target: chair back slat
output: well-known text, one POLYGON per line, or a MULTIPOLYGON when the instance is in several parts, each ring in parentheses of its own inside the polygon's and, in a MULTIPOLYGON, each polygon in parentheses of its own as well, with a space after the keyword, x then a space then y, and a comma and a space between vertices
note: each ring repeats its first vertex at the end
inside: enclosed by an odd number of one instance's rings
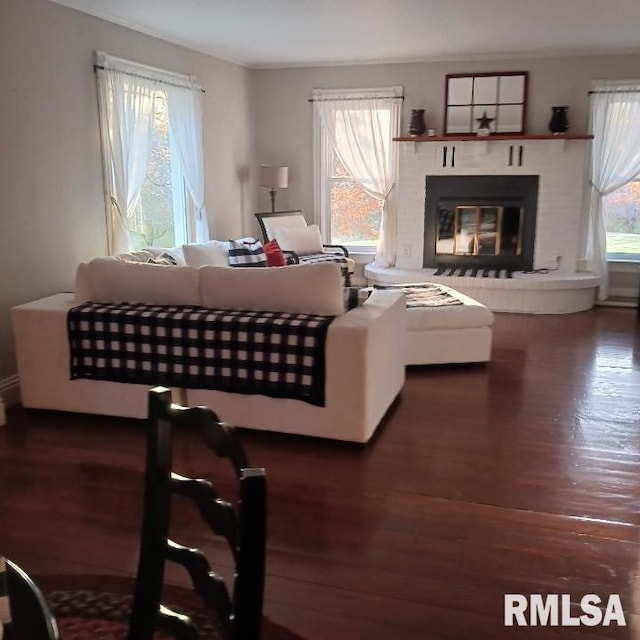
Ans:
POLYGON ((207 606, 216 611, 223 623, 230 618, 232 610, 230 595, 222 577, 212 571, 208 560, 203 552, 197 549, 178 544, 169 539, 166 551, 166 559, 184 567, 189 574, 194 588, 204 601, 207 606))
POLYGON ((264 469, 250 467, 234 427, 220 421, 214 412, 204 407, 187 408, 172 404, 169 390, 160 387, 150 390, 149 398, 145 490, 140 552, 128 640, 151 640, 157 624, 177 637, 191 640, 194 629, 190 621, 161 605, 160 601, 166 560, 176 563, 187 569, 194 589, 201 597, 206 606, 215 611, 227 638, 237 640, 258 640, 261 626, 264 584, 266 537, 266 477, 264 469), (234 470, 239 484, 239 498, 236 505, 221 499, 210 480, 186 477, 172 470, 172 431, 174 427, 196 428, 200 431, 206 444, 218 457, 227 458, 234 470), (178 495, 192 499, 211 531, 227 540, 235 567, 233 587, 229 588, 222 577, 213 571, 203 551, 171 541, 168 537, 172 495, 178 495))
POLYGON ((182 495, 191 499, 196 503, 202 517, 216 534, 226 538, 235 555, 235 548, 237 544, 237 521, 235 512, 232 503, 220 499, 214 487, 208 480, 185 478, 172 473, 171 484, 174 494, 182 495))

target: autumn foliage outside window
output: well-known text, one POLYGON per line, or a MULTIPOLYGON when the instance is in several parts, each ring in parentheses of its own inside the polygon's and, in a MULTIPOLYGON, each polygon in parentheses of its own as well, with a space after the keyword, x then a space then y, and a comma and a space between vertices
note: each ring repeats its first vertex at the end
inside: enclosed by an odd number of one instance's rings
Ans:
POLYGON ((603 200, 603 209, 607 234, 607 253, 614 256, 618 254, 635 255, 640 259, 640 179, 628 183, 619 189, 608 195, 603 200))
POLYGON ((169 247, 175 244, 172 180, 172 168, 169 141, 169 128, 166 96, 160 92, 155 95, 154 105, 155 109, 150 153, 146 179, 143 185, 137 205, 129 225, 132 247, 136 249, 153 246, 162 246, 169 247))
POLYGON ((344 166, 334 154, 332 165, 332 174, 328 179, 329 187, 331 242, 338 244, 376 247, 382 211, 382 203, 366 193, 348 173, 344 166))

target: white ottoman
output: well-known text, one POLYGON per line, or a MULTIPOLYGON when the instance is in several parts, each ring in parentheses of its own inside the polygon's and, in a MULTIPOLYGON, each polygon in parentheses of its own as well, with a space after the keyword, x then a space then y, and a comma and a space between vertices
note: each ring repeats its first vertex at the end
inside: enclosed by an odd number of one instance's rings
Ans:
POLYGON ((442 306, 430 306, 408 307, 406 315, 405 365, 416 365, 486 362, 491 358, 493 313, 481 303, 445 285, 429 283, 407 283, 409 284, 392 285, 388 288, 419 289, 427 285, 456 299, 462 304, 446 304, 442 306))

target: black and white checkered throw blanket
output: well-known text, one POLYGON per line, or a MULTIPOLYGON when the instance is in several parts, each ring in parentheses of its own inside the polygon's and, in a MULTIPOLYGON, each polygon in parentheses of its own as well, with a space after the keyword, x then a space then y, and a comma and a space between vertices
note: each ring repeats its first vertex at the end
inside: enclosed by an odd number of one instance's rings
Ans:
POLYGON ((404 284, 382 285, 374 285, 374 289, 390 289, 402 291, 405 295, 407 308, 428 307, 436 307, 454 305, 461 305, 464 303, 455 297, 446 289, 437 284, 431 283, 422 283, 418 284, 404 284))
POLYGON ((213 310, 198 307, 168 306, 125 303, 111 304, 86 303, 70 309, 68 315, 71 379, 83 378, 194 389, 214 389, 233 393, 260 394, 273 397, 297 399, 318 406, 324 406, 326 333, 333 317, 278 312, 213 310))

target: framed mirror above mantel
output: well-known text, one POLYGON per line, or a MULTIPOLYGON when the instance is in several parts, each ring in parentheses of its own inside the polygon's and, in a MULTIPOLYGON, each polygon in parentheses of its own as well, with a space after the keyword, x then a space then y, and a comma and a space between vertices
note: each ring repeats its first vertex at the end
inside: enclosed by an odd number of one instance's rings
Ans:
POLYGON ((466 74, 450 74, 446 76, 445 87, 445 100, 443 132, 445 136, 477 135, 523 135, 525 131, 528 78, 528 72, 524 71, 466 74))

